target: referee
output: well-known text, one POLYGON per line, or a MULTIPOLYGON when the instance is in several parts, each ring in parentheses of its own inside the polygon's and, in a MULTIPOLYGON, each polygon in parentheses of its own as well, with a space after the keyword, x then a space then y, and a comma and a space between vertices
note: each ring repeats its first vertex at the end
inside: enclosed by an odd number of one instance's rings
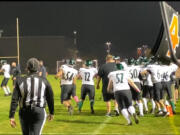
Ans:
POLYGON ((27 64, 28 74, 27 76, 18 78, 16 82, 12 97, 9 115, 10 120, 10 124, 12 127, 16 127, 16 123, 14 117, 18 103, 19 101, 19 117, 23 134, 24 135, 40 135, 44 126, 46 118, 46 111, 45 113, 46 102, 47 102, 50 114, 49 113, 48 119, 49 121, 53 120, 54 110, 54 95, 51 86, 47 80, 47 79, 38 76, 39 61, 35 58, 32 58, 28 60, 27 64))

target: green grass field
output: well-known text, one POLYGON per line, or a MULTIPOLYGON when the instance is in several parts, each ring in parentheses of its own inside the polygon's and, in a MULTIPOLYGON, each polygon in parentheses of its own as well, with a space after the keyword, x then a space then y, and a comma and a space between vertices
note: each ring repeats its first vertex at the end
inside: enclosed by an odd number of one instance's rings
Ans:
MULTIPOLYGON (((118 117, 105 117, 106 112, 106 108, 105 104, 101 98, 101 90, 96 90, 95 103, 95 113, 93 116, 90 112, 90 110, 88 98, 86 98, 81 114, 78 114, 77 108, 75 108, 76 105, 74 101, 72 101, 74 108, 74 115, 70 116, 64 106, 60 102, 60 85, 58 80, 54 79, 54 75, 49 75, 48 78, 53 89, 55 97, 55 115, 54 120, 50 122, 46 121, 43 131, 43 135, 68 135, 82 135, 80 134, 89 135, 101 135, 99 134, 106 135, 104 134, 111 135, 115 134, 124 135, 164 135, 162 134, 171 135, 180 135, 180 105, 179 101, 176 107, 177 109, 177 114, 172 117, 155 117, 150 114, 145 115, 145 116, 140 118, 140 122, 137 126, 133 121, 133 126, 125 126, 126 121, 121 115, 118 117)), ((18 109, 15 116, 17 124, 17 128, 11 128, 9 121, 8 114, 9 116, 9 111, 10 101, 11 97, 4 97, 4 93, 2 89, 0 91, 0 134, 6 135, 11 134, 21 134, 21 131, 18 116, 18 109)), ((81 81, 77 81, 77 94, 80 98, 80 93, 81 81)), ((12 90, 12 80, 8 84, 12 90)), ((0 83, 2 80, 2 75, 0 78, 0 83)))

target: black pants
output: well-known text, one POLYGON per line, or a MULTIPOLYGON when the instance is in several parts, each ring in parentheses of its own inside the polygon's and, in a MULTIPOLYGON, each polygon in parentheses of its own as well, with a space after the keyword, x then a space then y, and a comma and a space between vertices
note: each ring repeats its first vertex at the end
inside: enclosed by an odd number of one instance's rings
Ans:
POLYGON ((75 87, 76 89, 75 85, 61 85, 61 98, 60 96, 61 100, 61 104, 63 104, 63 101, 66 101, 71 99, 71 96, 75 96, 75 91, 76 93, 75 89, 76 91, 75 87))
POLYGON ((168 99, 172 99, 172 93, 171 86, 172 82, 170 81, 168 82, 162 82, 162 89, 163 87, 162 92, 162 98, 163 96, 163 99, 166 92, 168 96, 168 99))
POLYGON ((95 94, 95 86, 93 85, 89 85, 83 84, 81 88, 81 99, 84 100, 85 100, 86 95, 88 95, 89 96, 89 100, 94 100, 95 94))
POLYGON ((162 85, 159 81, 158 83, 154 83, 153 85, 154 95, 154 100, 158 102, 162 99, 163 99, 162 94, 162 85))
POLYGON ((130 90, 118 90, 120 91, 116 91, 114 95, 115 95, 115 98, 117 102, 119 107, 120 107, 121 110, 126 108, 126 109, 130 106, 132 105, 132 95, 130 90))
POLYGON ((143 92, 142 97, 144 98, 148 98, 153 99, 154 93, 153 86, 144 85, 143 88, 142 86, 143 92))
POLYGON ((10 78, 5 78, 5 76, 1 84, 1 87, 6 86, 7 86, 9 79, 10 78))
POLYGON ((23 134, 24 135, 40 135, 42 131, 46 118, 46 113, 44 108, 35 107, 31 108, 30 107, 28 108, 24 108, 19 110, 19 116, 22 130, 23 134))
MULTIPOLYGON (((132 94, 132 98, 134 101, 138 101, 142 98, 141 97, 140 93, 136 92, 132 86, 130 86, 130 89, 132 94)), ((141 90, 141 87, 140 82, 135 82, 136 86, 141 90)))

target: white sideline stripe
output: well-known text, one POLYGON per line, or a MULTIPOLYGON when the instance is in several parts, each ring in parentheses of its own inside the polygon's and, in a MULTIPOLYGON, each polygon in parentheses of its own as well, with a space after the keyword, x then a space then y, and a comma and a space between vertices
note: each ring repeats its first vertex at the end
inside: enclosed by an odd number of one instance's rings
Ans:
POLYGON ((112 118, 113 117, 108 117, 99 127, 93 134, 92 132, 92 135, 96 135, 99 134, 100 131, 105 127, 107 122, 109 122, 112 118))
POLYGON ((42 133, 42 130, 46 121, 47 113, 46 115, 45 107, 44 109, 44 113, 45 117, 44 115, 44 120, 40 130, 40 134, 39 135, 43 134, 42 133))

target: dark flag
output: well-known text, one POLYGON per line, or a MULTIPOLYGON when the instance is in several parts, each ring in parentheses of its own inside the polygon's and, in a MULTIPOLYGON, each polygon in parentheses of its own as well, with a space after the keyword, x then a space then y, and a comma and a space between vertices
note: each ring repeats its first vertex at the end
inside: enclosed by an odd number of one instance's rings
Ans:
POLYGON ((168 62, 172 61, 176 63, 177 65, 177 58, 180 58, 180 54, 179 39, 179 30, 180 24, 179 15, 177 11, 175 10, 169 5, 165 2, 160 2, 161 13, 162 17, 162 22, 159 34, 155 44, 153 48, 152 49, 152 54, 158 57, 163 62, 168 62))

